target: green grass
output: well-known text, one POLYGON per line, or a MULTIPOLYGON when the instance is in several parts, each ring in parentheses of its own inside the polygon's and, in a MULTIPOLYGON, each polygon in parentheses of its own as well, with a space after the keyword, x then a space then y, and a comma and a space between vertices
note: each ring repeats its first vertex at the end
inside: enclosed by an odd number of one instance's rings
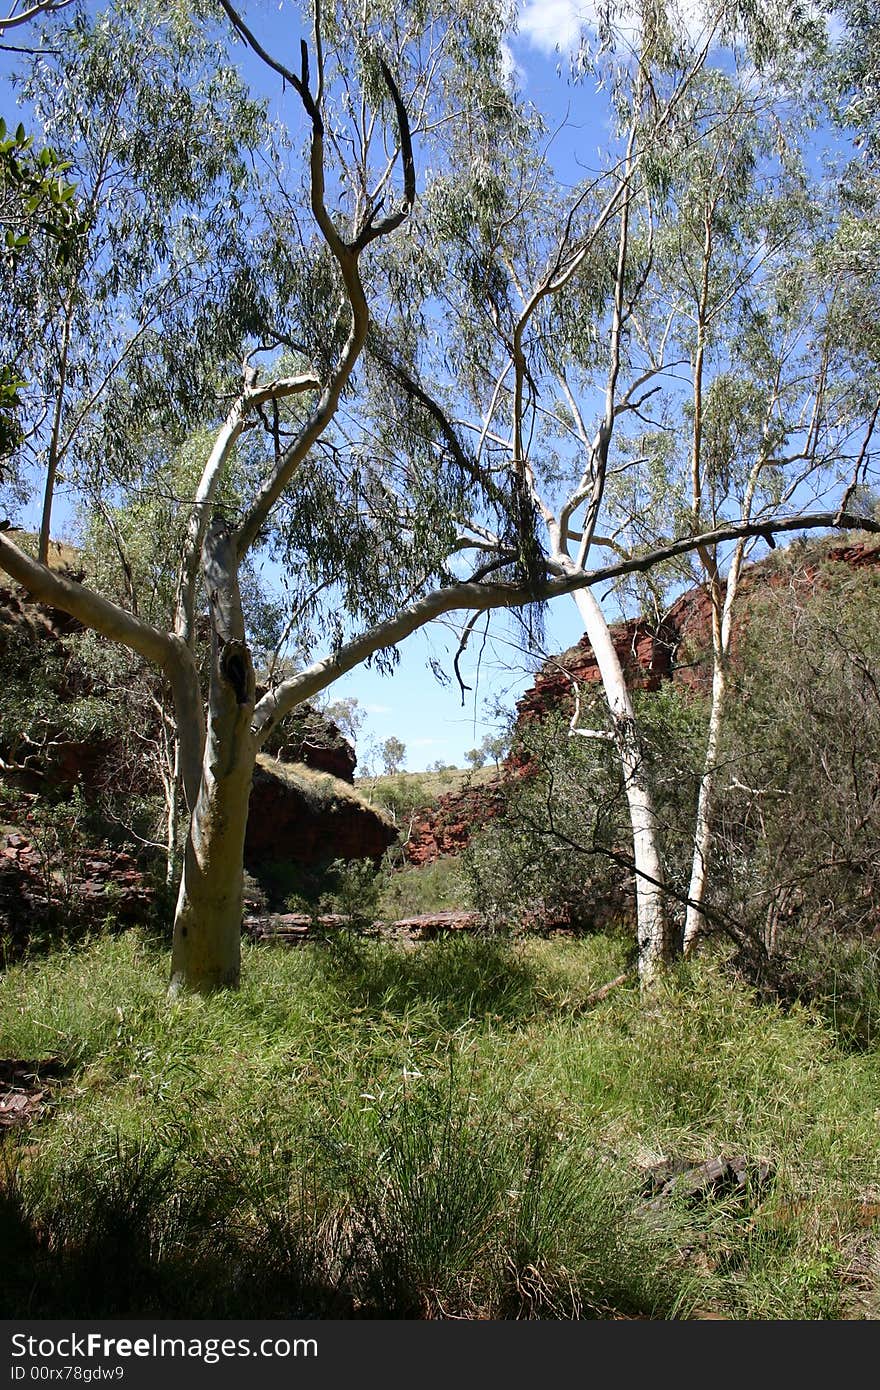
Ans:
POLYGON ((821 1016, 757 1003, 710 959, 676 976, 650 1008, 625 984, 595 1006, 590 993, 622 968, 625 944, 607 939, 509 944, 457 937, 411 949, 355 938, 306 949, 247 947, 240 992, 166 1002, 167 957, 143 937, 131 933, 11 969, 0 981, 0 1057, 55 1060, 54 1105, 38 1125, 0 1140, 0 1297, 10 1316, 681 1317, 702 1310, 740 1318, 827 1318, 841 1315, 841 1273, 854 1242, 866 1239, 859 1199, 880 1179, 880 1073, 874 1051, 844 1051, 821 1016), (670 1152, 698 1160, 738 1151, 773 1162, 776 1177, 762 1193, 651 1209, 640 1191, 643 1164, 670 1152))
POLYGON ((461 862, 459 856, 443 856, 430 863, 419 866, 408 866, 384 873, 380 881, 381 887, 378 903, 378 916, 385 920, 392 921, 442 910, 459 909, 466 897, 461 871, 461 862))

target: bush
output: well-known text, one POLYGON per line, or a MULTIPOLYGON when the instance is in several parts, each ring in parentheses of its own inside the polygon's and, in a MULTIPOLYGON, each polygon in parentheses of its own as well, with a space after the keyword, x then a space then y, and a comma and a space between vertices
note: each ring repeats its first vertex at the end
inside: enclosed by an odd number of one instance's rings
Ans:
MULTIPOLYGON (((608 740, 571 737, 567 722, 561 714, 527 726, 518 742, 517 755, 527 774, 505 782, 506 812, 476 835, 463 860, 470 899, 495 920, 512 926, 564 924, 585 932, 632 921, 632 876, 626 865, 632 855, 631 831, 616 747, 608 740)), ((686 889, 698 780, 697 767, 705 721, 705 702, 669 686, 656 694, 639 694, 636 709, 645 757, 649 768, 671 885, 681 894, 686 889)))
POLYGON ((788 574, 788 582, 768 589, 752 603, 748 627, 740 646, 726 739, 727 784, 719 805, 717 892, 724 906, 760 934, 770 955, 791 968, 792 981, 828 997, 840 997, 841 963, 848 958, 872 996, 869 1013, 876 1008, 876 970, 861 947, 876 929, 880 877, 880 577, 872 571, 833 563, 788 574))
POLYGON ((434 912, 460 908, 466 899, 466 887, 463 879, 460 857, 447 855, 425 865, 394 868, 390 856, 386 858, 378 883, 380 888, 379 915, 389 921, 434 912))

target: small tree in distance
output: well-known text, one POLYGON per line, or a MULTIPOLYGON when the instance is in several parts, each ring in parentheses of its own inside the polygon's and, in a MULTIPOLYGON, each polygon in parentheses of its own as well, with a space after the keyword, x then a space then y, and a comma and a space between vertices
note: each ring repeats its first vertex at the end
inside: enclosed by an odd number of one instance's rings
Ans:
POLYGON ((380 745, 379 752, 386 775, 393 775, 402 771, 405 760, 406 750, 404 743, 397 737, 391 736, 380 745))

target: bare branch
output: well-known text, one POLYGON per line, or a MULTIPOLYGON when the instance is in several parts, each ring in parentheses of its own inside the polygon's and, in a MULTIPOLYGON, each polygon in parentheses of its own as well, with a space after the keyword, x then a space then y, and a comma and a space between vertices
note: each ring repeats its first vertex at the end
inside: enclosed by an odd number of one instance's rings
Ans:
POLYGON ((30 21, 41 14, 55 13, 67 7, 74 0, 37 0, 27 9, 16 13, 17 5, 13 5, 12 10, 5 18, 0 18, 0 37, 7 31, 18 27, 30 21))
MULTIPOLYGON (((368 239, 348 245, 339 234, 325 204, 324 135, 323 119, 308 86, 308 64, 306 46, 302 44, 302 76, 298 78, 264 50, 227 0, 220 0, 226 13, 252 50, 295 87, 312 122, 310 166, 310 191, 313 216, 338 266, 351 312, 351 328, 338 362, 311 413, 258 492, 239 529, 235 546, 241 559, 256 540, 271 511, 312 448, 334 418, 343 392, 366 341, 370 315, 358 265, 359 254, 367 242, 396 229, 408 215, 415 198, 415 170, 407 116, 392 76, 383 62, 383 71, 395 104, 403 154, 406 204, 400 212, 371 227, 368 239)), ((320 35, 320 8, 315 6, 316 49, 319 55, 319 86, 322 81, 323 62, 320 35)))
POLYGON ((308 87, 308 65, 307 54, 303 50, 303 76, 299 77, 266 50, 228 0, 220 0, 221 5, 240 37, 265 64, 274 71, 297 92, 314 126, 323 131, 323 124, 319 109, 308 87))
POLYGON ((840 515, 846 510, 858 485, 859 476, 863 469, 865 463, 870 442, 880 414, 880 398, 878 398, 866 430, 865 436, 857 459, 854 467, 852 477, 843 495, 840 506, 840 515))
POLYGON ((615 742, 615 735, 609 730, 602 730, 586 729, 579 727, 581 707, 580 700, 580 683, 570 674, 574 697, 574 707, 569 726, 569 736, 580 736, 585 738, 611 742, 615 742))
POLYGON ((471 689, 463 680, 460 670, 460 660, 465 653, 472 633, 481 615, 480 611, 473 613, 466 623, 461 635, 458 648, 453 661, 454 672, 461 691, 461 706, 465 707, 465 693, 471 689))
POLYGON ((377 222, 372 222, 378 208, 368 215, 363 226, 354 243, 355 249, 359 252, 374 240, 393 231, 403 223, 415 202, 416 196, 416 176, 408 114, 395 81, 384 59, 380 59, 380 67, 394 105, 399 132, 404 178, 404 205, 399 211, 377 222))
POLYGON ((225 473, 234 447, 244 428, 248 414, 266 403, 320 388, 320 379, 311 374, 281 378, 262 386, 256 386, 254 371, 247 370, 244 390, 233 404, 217 436, 203 471, 193 500, 179 573, 175 605, 175 633, 190 647, 193 641, 195 595, 201 552, 217 489, 225 473))

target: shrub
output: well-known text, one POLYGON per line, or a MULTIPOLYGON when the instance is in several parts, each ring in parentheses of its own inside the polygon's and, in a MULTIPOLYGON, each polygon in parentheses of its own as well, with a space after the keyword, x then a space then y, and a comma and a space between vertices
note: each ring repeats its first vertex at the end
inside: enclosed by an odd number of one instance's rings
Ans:
MULTIPOLYGON (((720 805, 716 891, 724 904, 760 933, 771 956, 790 967, 792 985, 840 1000, 841 965, 847 958, 876 1002, 876 965, 860 946, 876 929, 880 881, 880 579, 875 571, 833 563, 793 572, 787 584, 771 587, 754 600, 738 655, 725 754, 727 777, 720 805)), ((863 1012, 851 997, 846 1014, 863 1012)))
MULTIPOLYGON (((517 926, 559 922, 584 931, 629 921, 632 915, 631 834, 618 757, 610 740, 571 737, 565 717, 558 715, 527 726, 520 736, 516 752, 527 773, 505 783, 506 813, 489 823, 474 839, 463 860, 471 900, 498 921, 517 926)), ((650 772, 671 885, 681 894, 686 886, 697 789, 697 763, 705 717, 704 702, 669 685, 657 694, 639 694, 637 712, 645 756, 650 772)))

